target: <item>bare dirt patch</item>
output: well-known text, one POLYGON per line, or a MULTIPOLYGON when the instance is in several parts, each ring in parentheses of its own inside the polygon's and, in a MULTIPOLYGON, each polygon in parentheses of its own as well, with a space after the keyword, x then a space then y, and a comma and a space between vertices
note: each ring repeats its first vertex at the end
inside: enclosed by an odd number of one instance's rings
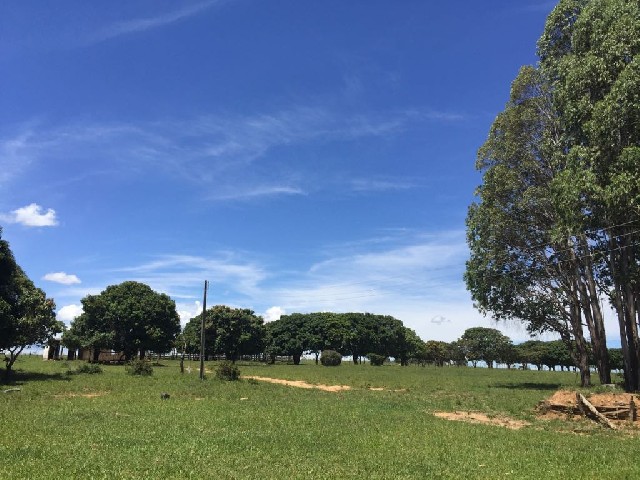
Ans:
POLYGON ((101 392, 70 392, 59 394, 54 395, 54 398, 73 398, 77 397, 88 398, 95 398, 107 395, 110 392, 103 391, 101 392))
POLYGON ((400 392, 407 392, 408 390, 403 388, 399 389, 387 389, 383 387, 367 387, 367 390, 374 391, 381 391, 400 392))
POLYGON ((483 413, 477 412, 434 412, 434 415, 439 418, 454 421, 461 421, 470 423, 492 425, 516 430, 524 427, 530 425, 530 423, 524 421, 512 419, 505 417, 491 417, 483 413))
POLYGON ((292 380, 287 380, 267 377, 253 376, 243 376, 243 378, 252 379, 259 381, 290 386, 299 388, 312 389, 317 389, 330 392, 335 392, 351 390, 351 387, 347 385, 333 385, 311 384, 304 381, 292 380))

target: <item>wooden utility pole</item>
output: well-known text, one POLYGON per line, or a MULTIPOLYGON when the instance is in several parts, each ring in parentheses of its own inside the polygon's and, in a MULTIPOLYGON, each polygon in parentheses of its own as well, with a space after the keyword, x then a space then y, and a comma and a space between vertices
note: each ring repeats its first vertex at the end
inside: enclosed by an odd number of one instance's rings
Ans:
POLYGON ((204 288, 203 309, 201 317, 201 337, 200 360, 200 379, 203 380, 205 371, 204 366, 205 342, 205 324, 206 306, 208 283, 206 279, 204 283, 204 288))

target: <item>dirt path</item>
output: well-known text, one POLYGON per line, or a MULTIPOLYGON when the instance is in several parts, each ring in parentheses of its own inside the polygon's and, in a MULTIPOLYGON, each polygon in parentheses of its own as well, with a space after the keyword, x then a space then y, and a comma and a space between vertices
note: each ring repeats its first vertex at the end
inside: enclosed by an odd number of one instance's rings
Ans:
POLYGON ((103 391, 99 392, 72 392, 57 394, 53 395, 54 398, 72 398, 77 397, 90 398, 94 398, 103 396, 108 394, 110 392, 103 391))
POLYGON ((299 388, 312 389, 317 389, 330 392, 335 392, 351 390, 351 387, 347 385, 333 385, 311 384, 304 381, 296 380, 287 380, 267 377, 255 376, 244 376, 241 378, 251 379, 277 384, 285 385, 299 388))
POLYGON ((505 417, 490 417, 485 414, 477 412, 434 412, 435 416, 443 419, 457 421, 462 421, 472 423, 494 425, 516 430, 524 427, 530 425, 528 422, 516 420, 505 417))

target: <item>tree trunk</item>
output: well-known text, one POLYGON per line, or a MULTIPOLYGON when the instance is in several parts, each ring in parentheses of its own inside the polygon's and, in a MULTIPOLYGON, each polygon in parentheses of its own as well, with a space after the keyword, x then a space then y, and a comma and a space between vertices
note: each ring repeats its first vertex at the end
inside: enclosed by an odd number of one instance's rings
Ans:
POLYGON ((630 285, 629 268, 629 260, 623 235, 616 240, 611 235, 610 240, 610 259, 609 263, 614 284, 611 299, 616 311, 619 326, 624 367, 625 391, 630 392, 638 391, 640 384, 639 373, 640 358, 638 350, 639 346, 636 319, 635 299, 630 285))
POLYGON ((9 350, 9 355, 7 358, 5 355, 5 364, 6 366, 4 376, 4 382, 9 383, 11 375, 12 369, 13 364, 14 364, 18 357, 25 347, 24 346, 18 347, 14 350, 9 350))
POLYGON ((301 358, 301 354, 297 353, 294 353, 296 354, 293 354, 293 361, 294 365, 299 365, 300 363, 301 358))
POLYGON ((600 383, 605 384, 611 383, 611 371, 606 340, 606 335, 603 316, 598 294, 593 274, 593 266, 589 249, 585 236, 581 235, 579 239, 580 253, 580 260, 583 264, 582 275, 578 282, 582 307, 590 334, 593 353, 598 371, 600 383))

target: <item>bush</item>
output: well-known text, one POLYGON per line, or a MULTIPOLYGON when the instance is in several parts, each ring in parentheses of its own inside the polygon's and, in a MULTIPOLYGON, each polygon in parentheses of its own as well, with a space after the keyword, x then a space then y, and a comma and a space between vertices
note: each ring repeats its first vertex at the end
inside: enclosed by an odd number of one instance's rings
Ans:
POLYGON ((371 366, 382 366, 387 358, 386 356, 373 353, 371 353, 366 356, 369 358, 371 366))
POLYGON ((134 359, 128 363, 125 367, 126 372, 130 375, 134 375, 149 376, 153 374, 153 368, 151 364, 152 363, 145 359, 134 359))
POLYGON ((77 366, 75 372, 75 373, 84 374, 99 374, 103 373, 103 371, 100 365, 96 364, 87 363, 83 363, 83 364, 77 366))
POLYGON ((323 366, 337 366, 341 364, 342 356, 339 352, 332 350, 324 350, 321 354, 320 360, 323 366))
POLYGON ((216 373, 216 378, 221 380, 234 381, 239 379, 240 375, 240 370, 236 365, 229 361, 224 361, 217 366, 216 373))

